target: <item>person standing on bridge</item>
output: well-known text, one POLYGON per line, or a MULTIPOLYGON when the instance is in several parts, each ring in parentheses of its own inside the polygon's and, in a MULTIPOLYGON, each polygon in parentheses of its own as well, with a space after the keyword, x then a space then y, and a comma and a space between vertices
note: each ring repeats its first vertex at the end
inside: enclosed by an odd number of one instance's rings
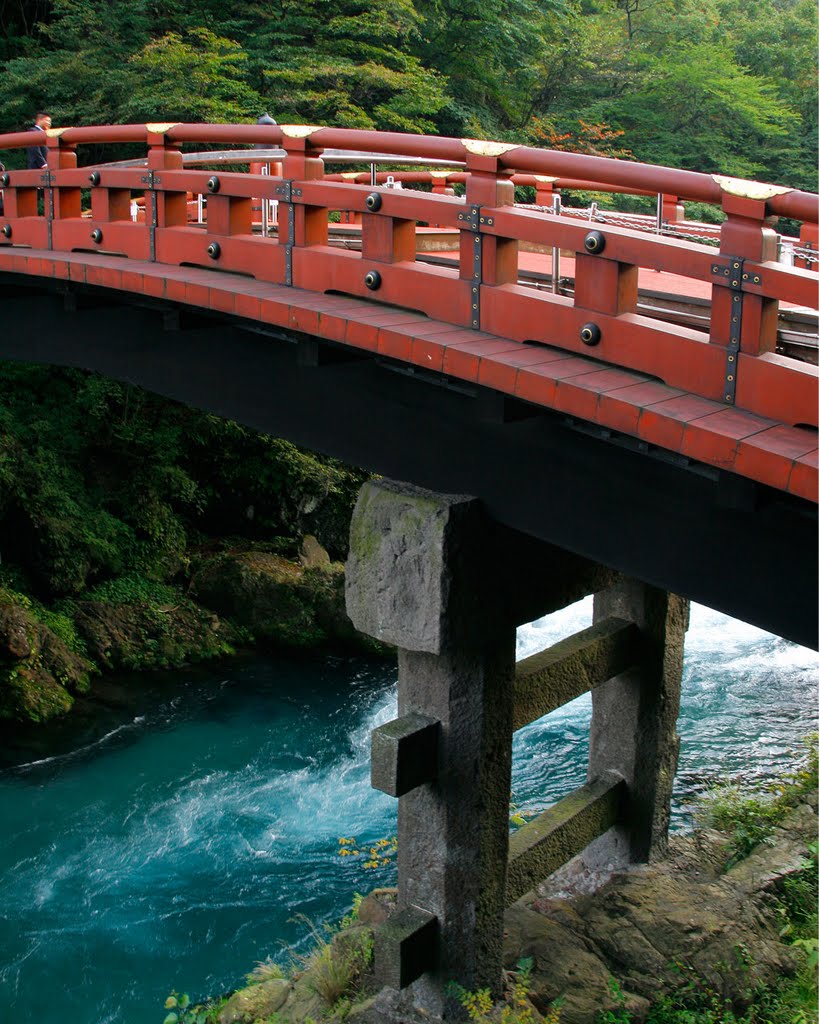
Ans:
POLYGON ((42 139, 38 140, 38 144, 27 148, 27 169, 43 169, 47 167, 47 149, 45 143, 45 132, 51 128, 52 122, 51 116, 45 112, 37 112, 34 125, 28 131, 42 133, 42 139))

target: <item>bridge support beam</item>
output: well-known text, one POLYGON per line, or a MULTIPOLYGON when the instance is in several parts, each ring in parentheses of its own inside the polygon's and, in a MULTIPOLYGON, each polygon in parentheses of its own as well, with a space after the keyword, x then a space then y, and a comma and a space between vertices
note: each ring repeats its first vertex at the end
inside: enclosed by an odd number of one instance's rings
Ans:
POLYGON ((351 528, 351 552, 347 573, 347 607, 357 628, 399 648, 398 721, 373 736, 373 782, 400 797, 398 830, 399 919, 380 934, 375 954, 381 982, 397 990, 414 981, 409 998, 436 1017, 445 1012, 444 985, 454 979, 469 988, 488 986, 497 993, 501 980, 502 933, 510 792, 515 622, 498 607, 490 573, 480 571, 490 561, 486 525, 476 499, 435 494, 383 481, 363 488, 351 528), (425 932, 425 957, 408 956, 415 924, 425 932), (397 779, 427 779, 408 791, 397 779))
POLYGON ((630 862, 646 862, 661 858, 667 851, 671 796, 679 752, 679 738, 675 729, 679 713, 684 643, 689 617, 689 601, 634 580, 624 580, 594 596, 594 622, 599 623, 615 617, 635 624, 640 632, 634 665, 592 690, 592 716, 590 742, 589 782, 615 770, 626 781, 629 793, 626 820, 595 842, 584 854, 586 864, 605 863, 621 866, 630 862))
POLYGON ((506 889, 512 737, 515 726, 515 626, 611 584, 616 574, 588 561, 497 526, 486 518, 477 499, 442 495, 384 480, 363 487, 351 525, 351 549, 347 569, 347 609, 357 629, 399 648, 398 718, 373 734, 372 777, 375 786, 400 798, 398 821, 399 912, 376 938, 376 961, 381 983, 392 989, 408 989, 403 998, 434 1018, 447 1017, 446 983, 456 981, 470 989, 489 987, 497 996, 501 982, 503 913, 509 897, 506 889))

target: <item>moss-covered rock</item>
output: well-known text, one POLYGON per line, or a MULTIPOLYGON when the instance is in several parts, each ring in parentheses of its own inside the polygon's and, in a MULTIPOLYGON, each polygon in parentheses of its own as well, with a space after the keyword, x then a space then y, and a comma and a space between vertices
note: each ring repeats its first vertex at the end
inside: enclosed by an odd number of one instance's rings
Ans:
POLYGON ((257 642, 288 646, 310 646, 327 642, 355 644, 362 641, 347 616, 344 601, 344 566, 318 556, 315 543, 311 547, 310 567, 259 547, 225 551, 206 559, 194 570, 190 592, 201 603, 249 630, 257 642))
POLYGON ((80 647, 63 617, 49 613, 26 597, 4 588, 0 588, 0 718, 41 722, 70 710, 76 694, 87 691, 94 666, 77 648, 72 650, 68 643, 73 642, 76 648, 80 647))
POLYGON ((220 1012, 218 1018, 219 1024, 248 1024, 268 1018, 279 1010, 286 1001, 291 991, 291 984, 286 978, 276 978, 249 986, 234 993, 220 1012))
POLYGON ((90 655, 104 669, 150 670, 172 668, 234 652, 235 631, 211 612, 197 606, 179 592, 172 603, 157 603, 143 601, 115 604, 94 600, 76 602, 73 619, 90 655))

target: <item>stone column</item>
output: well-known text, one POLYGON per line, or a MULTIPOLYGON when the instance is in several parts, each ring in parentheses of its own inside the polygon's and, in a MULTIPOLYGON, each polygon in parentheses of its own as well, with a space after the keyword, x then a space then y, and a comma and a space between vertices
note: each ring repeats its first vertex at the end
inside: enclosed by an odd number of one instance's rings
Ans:
POLYGON ((501 980, 503 911, 508 841, 515 637, 513 614, 504 612, 493 589, 486 524, 476 499, 434 494, 388 480, 363 487, 351 527, 351 552, 347 570, 347 608, 355 627, 399 648, 399 719, 373 734, 373 783, 400 798, 398 835, 399 911, 376 946, 376 966, 382 982, 398 990, 417 978, 408 991, 414 1005, 437 1017, 447 1014, 446 983, 454 980, 471 989, 488 986, 497 996, 501 980))
POLYGON ((594 622, 613 616, 634 622, 639 630, 637 666, 592 690, 593 709, 590 740, 589 780, 598 778, 611 769, 622 774, 629 788, 627 826, 614 828, 589 847, 583 857, 589 866, 659 860, 667 850, 671 794, 678 760, 679 740, 676 730, 680 701, 684 637, 688 625, 689 601, 634 580, 626 580, 594 596, 594 622))

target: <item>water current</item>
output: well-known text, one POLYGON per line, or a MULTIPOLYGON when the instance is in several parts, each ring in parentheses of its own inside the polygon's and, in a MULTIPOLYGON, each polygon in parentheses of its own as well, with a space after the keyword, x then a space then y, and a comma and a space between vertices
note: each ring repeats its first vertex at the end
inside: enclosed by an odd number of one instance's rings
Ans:
MULTIPOLYGON (((283 960, 310 941, 304 916, 318 925, 348 911, 353 893, 393 881, 394 866, 366 872, 356 857, 339 858, 339 836, 355 836, 363 844, 393 834, 396 803, 368 787, 369 731, 395 714, 395 668, 365 659, 261 657, 175 678, 171 686, 133 697, 53 749, 23 756, 0 772, 0 1023, 7 1024, 159 1024, 166 995, 174 988, 200 998, 236 987, 255 962, 269 956, 283 960)), ((816 729, 816 696, 819 656, 705 608, 694 607, 688 636, 680 732, 682 744, 672 826, 689 827, 692 799, 709 783, 729 775, 757 778, 781 769, 802 736, 816 729)), ((521 809, 547 806, 584 780, 590 701, 586 696, 517 733, 512 792, 521 809)), ((590 623, 591 604, 588 600, 518 631, 518 654, 522 657, 590 623)))

